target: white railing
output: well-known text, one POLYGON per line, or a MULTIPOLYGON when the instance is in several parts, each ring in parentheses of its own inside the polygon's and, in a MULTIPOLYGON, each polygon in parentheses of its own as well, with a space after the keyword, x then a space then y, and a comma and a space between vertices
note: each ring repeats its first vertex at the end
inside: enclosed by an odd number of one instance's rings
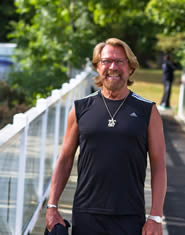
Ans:
POLYGON ((34 226, 44 201, 48 196, 49 186, 52 172, 55 165, 58 154, 59 147, 61 144, 65 130, 68 113, 72 106, 74 100, 89 94, 92 83, 92 78, 96 75, 89 66, 85 71, 81 73, 67 83, 63 84, 62 88, 57 90, 53 90, 52 95, 45 99, 38 100, 36 106, 32 108, 25 113, 16 114, 13 120, 13 124, 8 125, 0 131, 0 186, 1 190, 0 197, 0 234, 15 235, 28 234, 34 226))
POLYGON ((180 87, 179 100, 178 115, 181 119, 185 121, 185 71, 184 71, 181 78, 181 83, 180 87))

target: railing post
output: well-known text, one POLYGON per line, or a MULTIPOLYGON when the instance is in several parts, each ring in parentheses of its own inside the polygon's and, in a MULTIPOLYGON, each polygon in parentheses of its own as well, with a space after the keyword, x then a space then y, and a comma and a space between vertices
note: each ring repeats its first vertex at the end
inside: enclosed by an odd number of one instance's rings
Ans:
POLYGON ((86 95, 86 82, 87 81, 83 80, 82 85, 82 97, 85 97, 86 95))
POLYGON ((58 97, 58 101, 56 105, 56 109, 55 122, 55 134, 54 139, 55 137, 54 142, 54 150, 53 157, 54 155, 53 162, 53 169, 55 166, 58 155, 58 151, 59 137, 60 120, 60 109, 61 111, 60 106, 61 102, 60 97, 60 90, 53 90, 52 95, 52 96, 56 96, 58 97))
POLYGON ((178 111, 178 115, 181 119, 185 120, 185 71, 184 71, 181 78, 180 92, 179 97, 179 102, 178 111))
POLYGON ((21 136, 20 143, 20 152, 19 163, 18 182, 17 192, 16 205, 16 220, 15 231, 15 235, 19 235, 22 234, 23 213, 24 205, 24 191, 25 175, 26 157, 27 137, 28 129, 29 127, 26 115, 21 113, 15 115, 14 118, 13 124, 18 125, 24 125, 24 130, 21 136))
POLYGON ((39 109, 43 109, 42 120, 41 139, 41 143, 40 160, 40 165, 39 180, 38 193, 39 201, 41 200, 43 193, 44 180, 45 164, 46 147, 46 143, 47 127, 48 113, 47 100, 45 99, 39 99, 37 102, 37 106, 35 106, 39 109))
POLYGON ((82 96, 80 94, 81 86, 81 79, 80 75, 76 75, 75 79, 78 81, 77 90, 77 94, 76 99, 78 99, 82 96))
MULTIPOLYGON (((64 122, 64 132, 65 132, 67 124, 67 120, 69 107, 70 103, 69 100, 70 102, 70 93, 66 93, 68 94, 65 96, 67 96, 65 102, 65 107, 64 122)), ((62 86, 63 91, 65 92, 69 90, 69 84, 68 83, 64 83, 62 86)))
MULTIPOLYGON (((73 105, 73 103, 76 98, 77 90, 77 88, 73 89, 72 95, 71 99, 72 97, 71 101, 71 105, 73 105)), ((76 82, 76 79, 71 79, 70 82, 71 85, 74 86, 76 82)))

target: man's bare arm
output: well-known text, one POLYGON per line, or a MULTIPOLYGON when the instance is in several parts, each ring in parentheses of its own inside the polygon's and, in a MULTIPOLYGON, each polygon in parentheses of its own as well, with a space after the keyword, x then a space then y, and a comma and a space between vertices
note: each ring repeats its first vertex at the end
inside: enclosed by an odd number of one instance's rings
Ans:
MULTIPOLYGON (((49 196, 48 204, 52 204, 57 205, 60 197, 64 189, 71 172, 72 167, 75 154, 78 144, 78 139, 79 133, 75 112, 75 108, 73 108, 69 114, 66 131, 63 142, 61 152, 57 161, 57 164, 52 176, 51 183, 50 195, 49 196)), ((64 224, 64 222, 57 209, 58 208, 49 208, 46 213, 46 225, 49 231, 51 231, 55 224, 59 223, 64 224)))
MULTIPOLYGON (((149 154, 151 170, 151 176, 152 198, 152 206, 150 211, 150 215, 158 216, 162 216, 163 214, 163 210, 164 202, 166 191, 166 165, 165 156, 166 152, 162 121, 159 113, 156 107, 157 106, 153 106, 148 131, 148 136, 149 154)), ((150 220, 148 220, 144 226, 142 235, 152 234, 161 235, 162 235, 162 225, 158 224, 154 221, 150 220)))

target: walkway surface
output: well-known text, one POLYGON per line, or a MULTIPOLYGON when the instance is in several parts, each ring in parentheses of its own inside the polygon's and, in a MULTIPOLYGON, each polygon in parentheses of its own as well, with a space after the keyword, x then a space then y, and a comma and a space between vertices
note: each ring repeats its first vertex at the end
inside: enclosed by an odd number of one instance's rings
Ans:
POLYGON ((167 158, 167 176, 168 184, 166 197, 165 201, 164 212, 167 230, 169 235, 185 235, 185 123, 177 120, 173 118, 173 116, 168 113, 164 112, 162 116, 163 120, 164 130, 165 134, 167 158))
MULTIPOLYGON (((178 120, 174 117, 172 111, 168 110, 169 111, 161 111, 160 110, 163 122, 166 144, 167 170, 168 180, 168 184, 164 210, 163 235, 185 235, 185 123, 178 120)), ((70 178, 59 205, 60 211, 64 217, 71 221, 71 204, 75 188, 76 180, 77 176, 76 171, 76 160, 75 162, 71 176, 70 178)), ((151 204, 150 174, 150 170, 148 166, 147 170, 147 174, 145 186, 146 212, 148 215, 151 204)), ((41 212, 38 222, 30 235, 44 235, 45 217, 45 206, 41 212)))

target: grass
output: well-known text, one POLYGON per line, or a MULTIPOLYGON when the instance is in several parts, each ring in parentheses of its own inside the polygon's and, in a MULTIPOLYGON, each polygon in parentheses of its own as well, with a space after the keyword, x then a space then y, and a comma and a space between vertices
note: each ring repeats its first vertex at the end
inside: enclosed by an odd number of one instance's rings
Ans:
MULTIPOLYGON (((162 74, 162 70, 145 69, 141 69, 137 71, 136 72, 133 78, 135 82, 134 83, 130 88, 130 89, 143 97, 152 101, 156 102, 157 105, 159 105, 163 94, 162 74)), ((178 110, 179 92, 181 76, 181 71, 176 71, 175 74, 175 80, 172 86, 172 92, 170 101, 172 109, 173 109, 176 114, 178 110)))

